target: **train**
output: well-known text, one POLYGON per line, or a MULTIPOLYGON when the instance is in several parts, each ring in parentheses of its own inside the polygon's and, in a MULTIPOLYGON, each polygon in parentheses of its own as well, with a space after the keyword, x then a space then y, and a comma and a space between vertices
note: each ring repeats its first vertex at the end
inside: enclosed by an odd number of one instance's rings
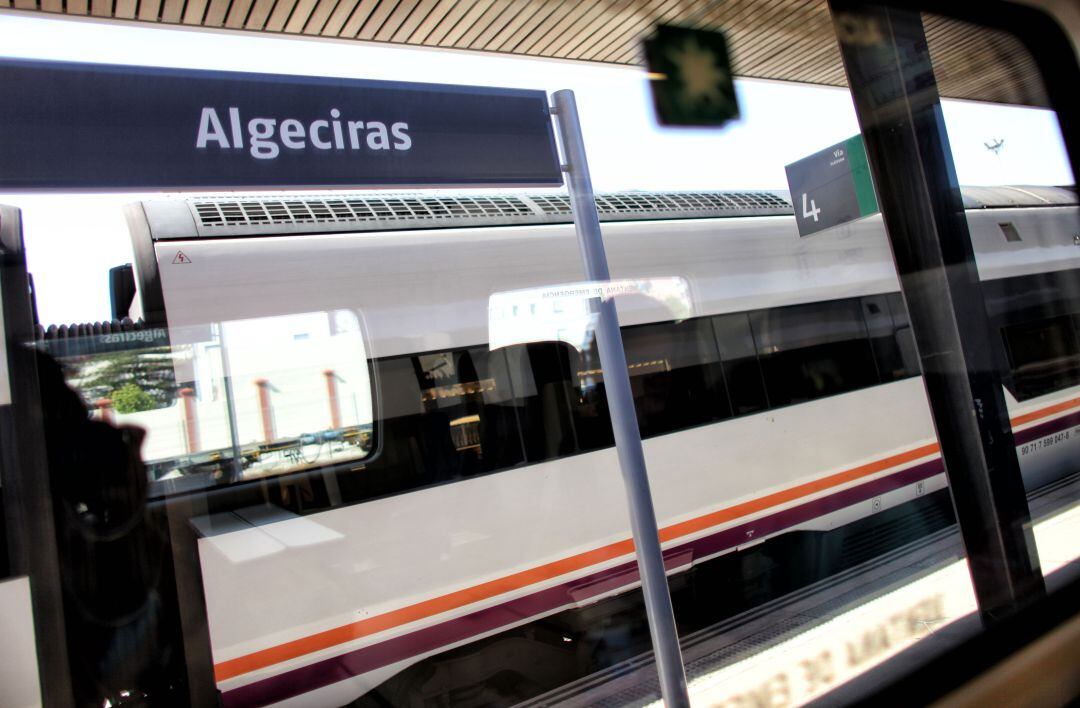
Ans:
MULTIPOLYGON (((96 413, 147 428, 148 495, 164 504, 192 498, 189 518, 170 532, 192 534, 196 580, 179 600, 207 624, 204 646, 186 646, 189 668, 203 651, 224 706, 426 703, 399 678, 422 665, 449 691, 499 676, 539 686, 562 641, 527 632, 502 645, 484 641, 565 613, 598 612, 639 585, 588 302, 598 284, 585 284, 567 195, 535 191, 487 195, 314 194, 172 198, 129 205, 136 294, 127 314, 161 335, 131 346, 166 369, 168 399, 145 411, 96 413)), ((784 191, 600 193, 597 198, 667 570, 674 580, 718 559, 795 535, 825 534, 942 492, 946 481, 905 308, 880 215, 801 238, 784 191)), ((1074 188, 964 187, 963 198, 988 312, 1007 371, 1000 371, 1026 487, 1031 491, 1076 472, 1080 449, 1080 212, 1074 188)), ((82 368, 69 381, 86 386, 100 352, 68 355, 82 368)))

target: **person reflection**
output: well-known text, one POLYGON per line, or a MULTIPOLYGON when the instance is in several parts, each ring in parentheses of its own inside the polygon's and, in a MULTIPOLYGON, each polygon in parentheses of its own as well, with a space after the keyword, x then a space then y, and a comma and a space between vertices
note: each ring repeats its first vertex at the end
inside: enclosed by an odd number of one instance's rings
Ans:
POLYGON ((65 382, 60 364, 39 352, 38 363, 48 461, 54 504, 61 569, 68 650, 77 705, 170 704, 176 680, 175 648, 167 637, 169 623, 159 591, 165 566, 166 527, 159 514, 150 514, 147 503, 147 475, 139 453, 145 433, 131 426, 116 427, 90 418, 87 406, 65 382))

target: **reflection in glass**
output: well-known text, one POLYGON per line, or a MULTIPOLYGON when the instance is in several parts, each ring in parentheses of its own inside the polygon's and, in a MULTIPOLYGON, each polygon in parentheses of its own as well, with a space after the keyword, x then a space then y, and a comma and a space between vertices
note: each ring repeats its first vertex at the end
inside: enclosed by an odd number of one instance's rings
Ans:
POLYGON ((142 452, 154 496, 172 489, 190 489, 222 482, 249 480, 322 466, 363 460, 372 453, 373 390, 359 318, 351 311, 309 313, 225 322, 203 327, 138 329, 75 339, 43 341, 40 346, 63 362, 69 383, 93 409, 94 418, 120 426, 133 426, 146 431, 142 452))

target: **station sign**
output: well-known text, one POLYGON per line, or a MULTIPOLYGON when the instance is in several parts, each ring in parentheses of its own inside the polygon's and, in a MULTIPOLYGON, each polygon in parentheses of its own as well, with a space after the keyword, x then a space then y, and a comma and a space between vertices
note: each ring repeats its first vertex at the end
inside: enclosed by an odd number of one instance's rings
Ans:
POLYGON ((0 83, 5 92, 0 111, 0 190, 77 189, 100 190, 444 186, 559 186, 562 179, 546 92, 530 90, 40 61, 1 60, 0 83))
POLYGON ((879 209, 861 136, 855 136, 786 166, 787 179, 799 234, 805 236, 876 213, 879 209))

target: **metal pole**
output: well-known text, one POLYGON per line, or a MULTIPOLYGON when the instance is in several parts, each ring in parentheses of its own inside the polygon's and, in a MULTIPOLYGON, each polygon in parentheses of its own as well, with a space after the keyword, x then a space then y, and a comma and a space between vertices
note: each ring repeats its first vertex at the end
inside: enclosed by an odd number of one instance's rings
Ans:
MULTIPOLYGON (((628 370, 614 300, 609 297, 592 301, 597 317, 596 334, 618 457, 627 495, 631 526, 663 699, 669 708, 689 706, 685 675, 663 560, 640 435, 630 386, 628 370)), ((587 278, 594 283, 604 283, 610 278, 574 95, 569 89, 553 93, 554 107, 564 158, 572 210, 587 278)))
POLYGON ((225 323, 221 323, 217 325, 219 336, 219 344, 222 360, 223 387, 225 395, 232 453, 232 481, 240 481, 243 477, 243 471, 237 426, 237 417, 235 405, 235 396, 232 384, 232 378, 230 360, 230 356, 226 342, 225 323))
POLYGON ((866 4, 858 0, 829 0, 846 70, 922 367, 924 380, 978 604, 985 624, 1041 597, 1044 591, 1025 492, 1001 382, 1003 363, 1000 334, 992 329, 988 318, 921 17, 918 11, 866 4))

